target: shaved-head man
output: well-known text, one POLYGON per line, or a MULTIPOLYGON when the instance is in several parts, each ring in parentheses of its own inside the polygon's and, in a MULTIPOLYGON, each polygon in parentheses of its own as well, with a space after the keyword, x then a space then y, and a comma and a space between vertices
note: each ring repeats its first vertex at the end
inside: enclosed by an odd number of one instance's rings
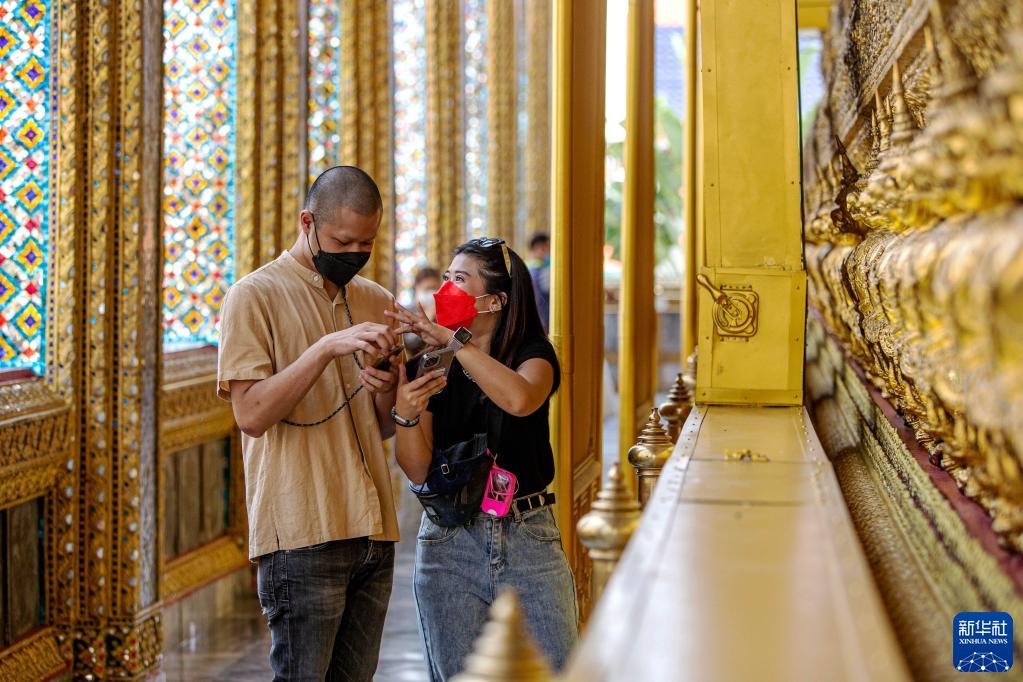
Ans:
POLYGON ((295 216, 296 239, 292 247, 275 260, 237 281, 223 301, 217 395, 231 402, 242 436, 249 532, 249 557, 258 562, 258 597, 272 635, 270 659, 276 679, 371 680, 376 669, 381 633, 391 588, 397 525, 383 440, 394 432, 390 412, 395 400, 397 372, 372 367, 397 346, 397 332, 383 315, 393 304, 393 296, 378 285, 357 275, 371 257, 383 210, 379 189, 367 173, 355 167, 337 166, 322 173, 311 186, 304 208, 295 216))

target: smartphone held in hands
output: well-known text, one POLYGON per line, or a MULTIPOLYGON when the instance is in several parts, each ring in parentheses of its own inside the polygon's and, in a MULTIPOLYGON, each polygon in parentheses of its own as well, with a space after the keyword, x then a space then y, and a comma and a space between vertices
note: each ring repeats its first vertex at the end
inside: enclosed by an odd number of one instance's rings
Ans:
POLYGON ((423 354, 406 365, 409 381, 428 372, 443 370, 443 374, 445 377, 450 369, 456 350, 449 348, 441 348, 423 354))

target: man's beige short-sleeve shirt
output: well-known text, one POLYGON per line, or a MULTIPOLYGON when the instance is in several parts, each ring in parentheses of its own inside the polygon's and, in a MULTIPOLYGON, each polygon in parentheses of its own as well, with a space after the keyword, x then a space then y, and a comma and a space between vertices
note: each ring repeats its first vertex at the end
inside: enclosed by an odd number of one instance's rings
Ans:
MULTIPOLYGON (((368 536, 380 540, 398 540, 398 535, 388 465, 371 394, 363 389, 347 408, 321 425, 306 428, 277 423, 258 439, 242 434, 242 444, 249 528, 249 555, 251 559, 280 549, 295 549, 330 541, 368 536)), ((321 337, 350 326, 341 294, 331 301, 319 274, 301 265, 286 250, 279 258, 237 281, 229 290, 222 307, 218 371, 218 396, 230 401, 230 380, 265 380, 290 365, 321 337)), ((289 416, 289 421, 314 422, 326 416, 359 388, 359 369, 353 356, 345 356, 331 363, 289 416)), ((358 276, 347 286, 347 299, 354 323, 370 322, 391 323, 383 314, 394 299, 383 287, 358 276)))

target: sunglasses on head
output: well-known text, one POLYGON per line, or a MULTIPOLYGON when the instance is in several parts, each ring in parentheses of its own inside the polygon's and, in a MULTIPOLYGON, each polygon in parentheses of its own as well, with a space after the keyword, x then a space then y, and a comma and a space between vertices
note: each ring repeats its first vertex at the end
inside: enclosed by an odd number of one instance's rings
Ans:
POLYGON ((495 246, 501 246, 504 262, 508 276, 511 277, 511 263, 508 248, 505 240, 498 238, 483 237, 470 240, 468 243, 481 248, 491 248, 495 246))

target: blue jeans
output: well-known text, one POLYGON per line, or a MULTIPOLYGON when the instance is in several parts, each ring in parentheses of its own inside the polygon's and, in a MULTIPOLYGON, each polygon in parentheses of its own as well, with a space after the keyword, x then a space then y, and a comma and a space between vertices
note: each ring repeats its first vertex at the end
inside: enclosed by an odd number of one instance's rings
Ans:
POLYGON ((271 631, 270 661, 275 680, 349 680, 370 682, 377 667, 380 642, 392 583, 394 560, 394 543, 359 538, 325 543, 295 550, 282 550, 259 557, 257 588, 260 604, 271 631))
POLYGON ((525 622, 534 641, 555 670, 562 669, 577 638, 578 619, 574 579, 560 541, 560 535, 551 508, 546 507, 523 514, 519 522, 512 517, 498 518, 485 515, 477 516, 470 527, 445 528, 433 524, 424 513, 418 535, 414 588, 431 679, 441 682, 460 672, 487 619, 490 605, 505 587, 514 588, 521 603, 525 622))

